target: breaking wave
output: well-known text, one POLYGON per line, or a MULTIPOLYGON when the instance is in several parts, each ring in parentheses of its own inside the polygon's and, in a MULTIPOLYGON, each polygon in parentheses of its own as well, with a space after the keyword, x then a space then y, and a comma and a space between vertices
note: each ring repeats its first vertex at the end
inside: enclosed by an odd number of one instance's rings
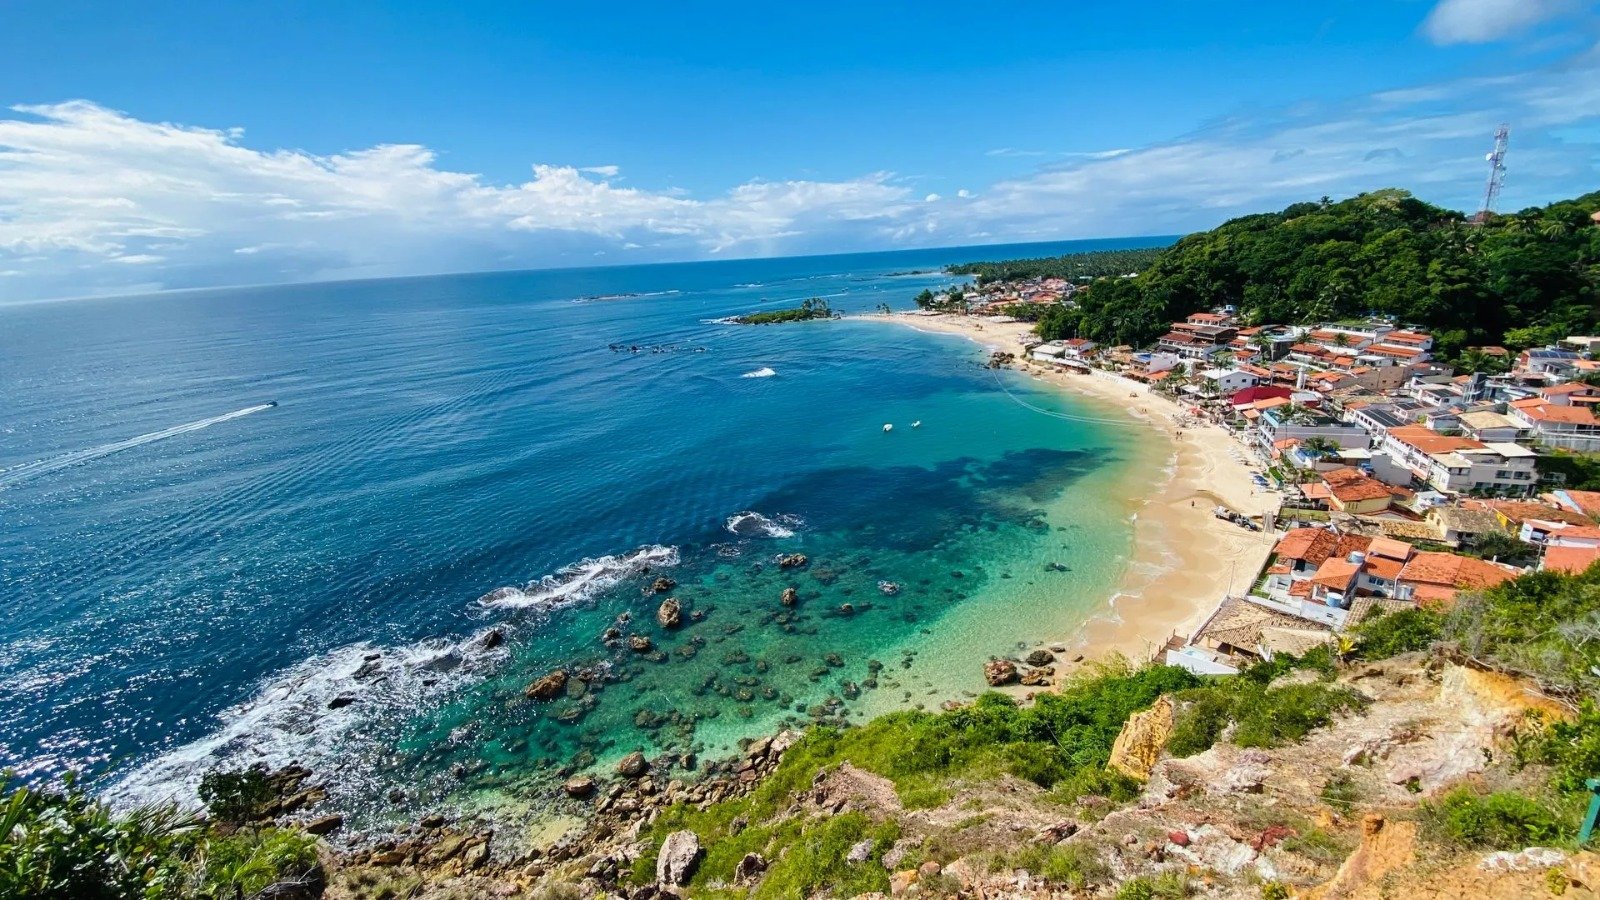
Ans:
POLYGON ((648 568, 678 565, 679 559, 677 547, 649 545, 625 554, 609 555, 581 560, 524 587, 502 587, 481 597, 479 602, 485 606, 510 608, 553 607, 580 601, 594 597, 624 580, 644 573, 648 568))
POLYGON ((777 374, 775 370, 769 367, 764 367, 742 374, 740 378, 764 378, 773 376, 777 374))
POLYGON ((724 525, 729 532, 742 537, 784 538, 794 536, 796 528, 803 526, 804 522, 800 517, 788 514, 784 514, 769 518, 753 511, 744 511, 731 516, 724 525))
MULTIPOLYGON (((194 806, 201 777, 216 768, 238 769, 259 763, 275 769, 297 761, 324 777, 343 763, 355 763, 366 754, 351 754, 350 740, 370 739, 376 725, 396 722, 484 675, 506 651, 489 648, 482 632, 464 640, 436 639, 398 648, 380 648, 364 641, 309 658, 266 681, 253 698, 220 713, 220 726, 209 735, 164 753, 113 781, 103 795, 118 807, 170 802, 194 806)), ((323 779, 331 786, 356 787, 353 779, 323 779)))

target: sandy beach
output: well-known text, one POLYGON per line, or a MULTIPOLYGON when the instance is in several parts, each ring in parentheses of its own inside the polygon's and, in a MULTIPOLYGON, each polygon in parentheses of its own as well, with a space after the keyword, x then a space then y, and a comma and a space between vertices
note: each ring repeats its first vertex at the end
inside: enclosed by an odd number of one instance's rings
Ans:
MULTIPOLYGON (((1214 425, 1192 421, 1183 425, 1185 408, 1138 383, 1109 373, 1078 374, 1019 359, 1018 367, 1036 379, 1070 392, 1161 436, 1169 450, 1168 464, 1156 471, 1140 471, 1130 477, 1129 490, 1145 493, 1135 527, 1135 548, 1114 596, 1107 598, 1105 608, 1076 634, 1049 636, 1093 659, 1115 650, 1137 661, 1148 658, 1174 634, 1187 635, 1225 594, 1245 592, 1273 546, 1272 536, 1244 529, 1212 515, 1218 503, 1252 516, 1277 507, 1278 496, 1254 487, 1245 449, 1231 434, 1214 425)), ((1031 333, 1029 323, 996 323, 981 318, 950 315, 880 314, 854 317, 926 331, 959 335, 989 347, 1021 355, 1021 339, 1031 333)))

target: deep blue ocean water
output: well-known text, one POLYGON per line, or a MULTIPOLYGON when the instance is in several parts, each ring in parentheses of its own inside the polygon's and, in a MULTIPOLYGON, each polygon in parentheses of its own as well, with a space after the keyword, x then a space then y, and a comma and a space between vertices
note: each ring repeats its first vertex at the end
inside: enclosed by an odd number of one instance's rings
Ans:
POLYGON ((120 797, 178 796, 206 766, 299 760, 342 773, 343 799, 356 806, 400 782, 415 796, 532 797, 548 772, 638 748, 715 753, 780 722, 934 703, 982 687, 976 660, 1090 611, 1118 576, 1129 529, 1104 504, 1116 470, 1136 452, 1126 431, 1012 373, 988 371, 976 344, 883 324, 845 321, 739 328, 713 320, 821 295, 842 312, 908 307, 917 291, 950 282, 940 264, 1142 244, 1123 241, 381 280, 0 306, 0 764, 39 780, 77 769, 120 797), (650 580, 665 573, 680 583, 670 594, 704 618, 672 631, 656 626, 650 580), (522 687, 554 666, 603 674, 544 704, 525 700, 522 687), (648 654, 602 642, 612 626, 653 640, 648 654), (773 560, 782 551, 808 554, 808 567, 785 572, 773 560), (487 651, 477 642, 488 628, 504 628, 506 645, 487 651), (801 603, 778 603, 792 585, 801 603))

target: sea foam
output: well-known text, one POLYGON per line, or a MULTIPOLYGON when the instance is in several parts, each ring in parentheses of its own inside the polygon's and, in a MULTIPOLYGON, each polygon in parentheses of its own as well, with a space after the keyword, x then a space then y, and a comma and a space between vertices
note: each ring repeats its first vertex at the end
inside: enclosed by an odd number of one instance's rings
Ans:
POLYGON ((784 514, 770 518, 753 511, 743 511, 728 518, 725 523, 726 530, 733 534, 744 537, 786 538, 795 535, 795 529, 803 525, 804 521, 798 516, 784 514))
POLYGON ((777 374, 775 370, 769 367, 764 367, 742 374, 740 378, 764 378, 773 376, 777 374))
POLYGON ((502 587, 481 597, 479 602, 485 606, 510 608, 555 607, 592 598, 626 579, 639 575, 649 568, 675 566, 680 561, 676 546, 648 545, 627 553, 585 559, 567 566, 524 587, 502 587))

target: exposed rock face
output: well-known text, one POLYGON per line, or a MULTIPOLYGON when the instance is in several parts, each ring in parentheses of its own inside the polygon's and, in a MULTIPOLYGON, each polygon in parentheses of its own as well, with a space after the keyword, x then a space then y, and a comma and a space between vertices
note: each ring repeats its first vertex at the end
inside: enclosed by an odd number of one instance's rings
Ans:
POLYGON ((1162 696, 1147 710, 1130 716, 1115 740, 1111 752, 1108 767, 1140 782, 1148 781, 1152 769, 1160 757, 1174 729, 1174 706, 1170 697, 1162 696))
POLYGON ((1315 898, 1331 898, 1351 896, 1367 886, 1373 885, 1391 871, 1410 865, 1414 861, 1417 826, 1412 822, 1389 822, 1382 815, 1370 814, 1363 819, 1361 844, 1342 864, 1332 880, 1312 891, 1308 896, 1315 898))
POLYGON ((656 578, 652 584, 652 590, 656 593, 665 593, 674 589, 678 585, 674 580, 665 576, 661 576, 656 578))
POLYGON ((342 827, 344 820, 343 815, 333 814, 313 819, 303 825, 303 830, 309 834, 321 836, 330 834, 342 827))
POLYGON ((566 686, 568 679, 568 673, 563 669, 556 669, 529 685, 525 690, 525 694, 528 698, 538 700, 549 700, 562 693, 566 686))
POLYGON ((700 858, 702 851, 697 837, 693 831, 682 830, 669 834, 660 848, 656 869, 656 879, 659 884, 671 886, 679 886, 687 884, 700 858))
POLYGON ((1001 686, 1018 681, 1018 671, 1016 665, 1008 659, 993 659, 984 664, 983 671, 986 682, 991 686, 1001 686))
POLYGON ((632 778, 640 776, 649 769, 649 764, 642 753, 637 751, 627 755, 618 763, 617 770, 623 777, 632 778))
POLYGON ((798 598, 797 590, 793 587, 787 587, 783 589, 780 599, 780 603, 788 608, 796 605, 798 598))
POLYGON ((480 646, 486 650, 491 650, 503 645, 505 637, 503 630, 499 628, 494 628, 485 633, 480 641, 480 646))
POLYGON ((656 614, 657 622, 664 628, 677 628, 682 622, 682 608, 680 602, 675 598, 668 598, 659 605, 656 614))

